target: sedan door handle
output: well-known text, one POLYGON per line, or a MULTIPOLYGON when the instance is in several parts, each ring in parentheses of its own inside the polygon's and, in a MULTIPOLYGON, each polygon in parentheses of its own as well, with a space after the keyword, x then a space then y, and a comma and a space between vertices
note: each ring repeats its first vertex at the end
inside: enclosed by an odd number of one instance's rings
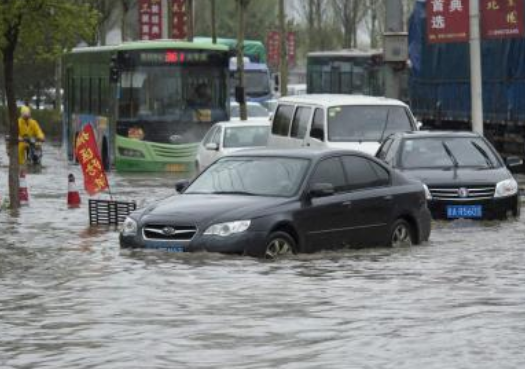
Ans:
POLYGON ((346 207, 351 207, 352 205, 352 201, 346 201, 341 204, 346 207))
POLYGON ((392 200, 393 198, 393 196, 391 195, 386 195, 388 196, 384 196, 383 199, 386 200, 392 200))

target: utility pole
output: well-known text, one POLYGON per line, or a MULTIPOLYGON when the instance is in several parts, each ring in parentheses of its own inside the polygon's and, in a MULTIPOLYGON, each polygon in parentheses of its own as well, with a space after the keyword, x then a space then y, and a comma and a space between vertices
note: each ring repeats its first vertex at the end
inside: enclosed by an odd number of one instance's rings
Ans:
POLYGON ((284 4, 284 0, 279 0, 279 12, 278 19, 279 17, 280 51, 280 90, 281 96, 287 96, 288 74, 288 58, 287 43, 286 20, 285 9, 284 4))
POLYGON ((244 72, 244 50, 245 16, 245 11, 248 4, 249 0, 237 0, 236 3, 237 7, 238 19, 237 51, 237 67, 238 83, 235 92, 236 99, 240 107, 240 120, 244 121, 247 120, 247 113, 246 98, 244 84, 245 77, 244 72))
MULTIPOLYGON (((404 31, 403 22, 403 0, 386 0, 386 17, 385 22, 386 26, 385 33, 400 33, 404 31)), ((385 96, 398 99, 401 97, 401 76, 394 68, 394 63, 386 63, 385 88, 385 96)))
POLYGON ((472 126, 473 131, 483 135, 483 111, 482 88, 481 50, 480 41, 480 28, 479 24, 480 20, 479 11, 479 0, 470 0, 470 66, 471 90, 471 104, 472 126))
POLYGON ((217 43, 216 22, 216 1, 214 0, 210 0, 211 4, 211 27, 212 39, 212 43, 215 44, 217 43))

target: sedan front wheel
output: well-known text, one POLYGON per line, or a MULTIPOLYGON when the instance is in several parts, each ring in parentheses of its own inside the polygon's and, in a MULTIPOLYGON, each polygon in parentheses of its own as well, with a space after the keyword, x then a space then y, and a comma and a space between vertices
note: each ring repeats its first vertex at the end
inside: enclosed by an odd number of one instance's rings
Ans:
POLYGON ((293 238, 288 234, 284 232, 273 232, 269 237, 266 245, 266 249, 263 257, 266 259, 273 260, 283 256, 289 255, 293 254, 296 248, 296 244, 293 238))
POLYGON ((390 239, 390 246, 395 247, 412 246, 413 241, 412 234, 412 228, 409 223, 402 219, 398 219, 393 225, 391 229, 392 229, 390 239))

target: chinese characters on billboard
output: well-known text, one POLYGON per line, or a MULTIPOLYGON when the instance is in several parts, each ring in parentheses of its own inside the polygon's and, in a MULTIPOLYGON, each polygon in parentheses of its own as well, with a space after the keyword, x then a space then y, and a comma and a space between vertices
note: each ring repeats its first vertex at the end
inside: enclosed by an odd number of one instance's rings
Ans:
POLYGON ((140 0, 139 5, 139 31, 141 40, 151 40, 158 39, 162 37, 162 0, 140 0))
MULTIPOLYGON (((270 31, 267 36, 267 41, 268 63, 272 66, 278 66, 280 62, 280 36, 279 32, 275 31, 270 31)), ((294 66, 296 61, 296 34, 293 32, 287 32, 287 40, 288 62, 289 66, 294 66)))
POLYGON ((434 43, 459 42, 466 42, 469 38, 469 0, 427 0, 427 27, 428 43, 434 43))
POLYGON ((481 24, 481 29, 482 37, 488 39, 515 37, 520 37, 524 36, 524 21, 523 16, 524 8, 524 4, 523 0, 480 0, 481 24))
POLYGON ((172 38, 181 40, 187 38, 187 23, 186 0, 172 0, 172 38))

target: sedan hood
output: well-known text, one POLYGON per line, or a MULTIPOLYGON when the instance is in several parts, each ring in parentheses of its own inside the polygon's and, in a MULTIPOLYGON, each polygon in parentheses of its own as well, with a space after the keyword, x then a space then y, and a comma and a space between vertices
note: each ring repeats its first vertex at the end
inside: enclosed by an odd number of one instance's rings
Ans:
POLYGON ((229 221, 250 219, 259 216, 265 209, 278 206, 289 201, 290 199, 255 196, 229 195, 187 194, 187 195, 182 194, 168 198, 153 205, 146 209, 142 215, 141 220, 142 223, 156 223, 175 222, 179 225, 199 225, 204 223, 229 221))
POLYGON ((401 170, 406 176, 417 179, 430 186, 437 185, 457 185, 496 184, 496 183, 512 177, 511 176, 506 168, 486 169, 462 168, 452 169, 428 169, 406 170, 401 170))

